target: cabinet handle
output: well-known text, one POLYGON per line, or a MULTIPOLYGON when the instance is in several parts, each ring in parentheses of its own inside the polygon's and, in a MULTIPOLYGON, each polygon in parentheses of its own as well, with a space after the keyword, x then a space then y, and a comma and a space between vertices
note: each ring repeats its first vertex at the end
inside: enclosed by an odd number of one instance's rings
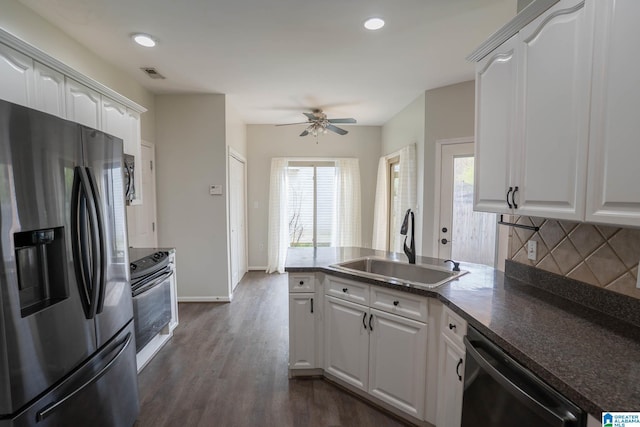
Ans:
POLYGON ((463 364, 463 360, 461 357, 456 367, 456 373, 458 377, 459 381, 462 381, 462 377, 459 372, 459 369, 462 364, 463 364))
POLYGON ((303 286, 304 285, 304 281, 302 279, 299 283, 300 286, 303 286))
POLYGON ((393 305, 396 306, 400 305, 399 304, 399 302, 400 301, 397 300, 393 301, 393 305))
POLYGON ((513 187, 509 187, 508 191, 506 195, 506 198, 507 204, 510 209, 513 208, 512 204, 510 203, 509 198, 510 195, 513 190, 513 187))
POLYGON ((450 330, 454 330, 456 329, 456 325, 451 323, 449 323, 449 325, 448 325, 450 330))
POLYGON ((365 329, 366 331, 367 327, 365 322, 367 314, 366 311, 363 315, 363 317, 362 321, 364 329, 365 329))
POLYGON ((517 192, 519 191, 519 187, 517 186, 515 186, 512 195, 512 203, 515 210, 516 208, 517 210, 518 206, 515 201, 515 197, 517 192))
POLYGON ((347 293, 348 289, 349 288, 344 288, 342 289, 343 293, 347 293))
POLYGON ((313 313, 314 313, 314 300, 312 297, 310 300, 310 312, 313 313))
POLYGON ((369 328, 372 332, 373 330, 372 322, 373 316, 373 314, 371 314, 369 318, 369 328))

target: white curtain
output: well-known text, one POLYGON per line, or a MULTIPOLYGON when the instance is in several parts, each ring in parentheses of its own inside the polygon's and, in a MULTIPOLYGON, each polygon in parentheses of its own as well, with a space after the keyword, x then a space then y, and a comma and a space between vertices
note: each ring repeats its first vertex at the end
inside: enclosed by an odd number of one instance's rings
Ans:
POLYGON ((267 273, 274 273, 272 272, 284 273, 284 267, 289 240, 288 216, 287 207, 287 169, 288 161, 284 158, 273 158, 271 164, 269 206, 268 239, 268 262, 267 273))
MULTIPOLYGON (((416 151, 415 144, 411 144, 399 150, 399 181, 398 196, 395 201, 394 210, 398 213, 399 218, 403 218, 408 208, 413 210, 415 215, 417 191, 416 164, 416 151)), ((396 239, 396 243, 393 249, 396 252, 402 252, 404 239, 396 239)), ((399 234, 401 226, 401 222, 397 224, 392 224, 392 228, 393 232, 399 234)))
POLYGON ((387 250, 388 232, 388 199, 389 177, 387 169, 387 158, 384 156, 379 159, 374 208, 374 223, 372 243, 372 248, 379 250, 387 250))
POLYGON ((331 245, 335 247, 361 246, 361 200, 360 177, 359 160, 356 158, 335 159, 335 160, 335 200, 332 231, 332 240, 331 245))

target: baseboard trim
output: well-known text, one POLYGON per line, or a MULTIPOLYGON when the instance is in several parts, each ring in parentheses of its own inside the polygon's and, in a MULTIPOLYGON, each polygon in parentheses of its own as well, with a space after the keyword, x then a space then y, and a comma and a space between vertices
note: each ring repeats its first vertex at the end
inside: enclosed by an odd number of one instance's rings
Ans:
POLYGON ((217 297, 178 297, 178 302, 192 303, 211 302, 231 302, 231 298, 229 297, 215 296, 217 297))
POLYGON ((267 270, 267 266, 249 266, 248 269, 250 271, 265 271, 267 270))

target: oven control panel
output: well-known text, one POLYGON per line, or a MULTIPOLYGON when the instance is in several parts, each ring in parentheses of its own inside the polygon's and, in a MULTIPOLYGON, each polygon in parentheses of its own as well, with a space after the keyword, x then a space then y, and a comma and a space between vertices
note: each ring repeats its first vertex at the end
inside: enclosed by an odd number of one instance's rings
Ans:
POLYGON ((157 271, 165 267, 169 261, 169 253, 165 251, 158 251, 146 257, 136 261, 130 264, 130 271, 132 280, 145 275, 151 272, 157 271))

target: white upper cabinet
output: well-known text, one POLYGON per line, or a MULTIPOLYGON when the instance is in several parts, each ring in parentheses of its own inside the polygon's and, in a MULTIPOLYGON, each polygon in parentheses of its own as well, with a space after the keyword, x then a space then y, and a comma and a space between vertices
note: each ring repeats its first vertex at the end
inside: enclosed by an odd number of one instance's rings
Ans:
POLYGON ((584 220, 592 53, 594 20, 593 3, 580 0, 562 0, 528 24, 514 36, 476 65, 476 182, 474 206, 475 210, 573 220, 584 220))
POLYGON ((33 106, 33 60, 27 56, 3 44, 0 44, 0 99, 24 106, 33 106))
POLYGON ((64 75, 38 62, 34 62, 34 108, 39 110, 59 117, 66 118, 65 97, 65 79, 64 75))
POLYGON ((67 77, 65 86, 66 96, 66 110, 68 119, 93 128, 101 130, 101 114, 102 110, 101 99, 101 95, 97 92, 67 77))
POLYGON ((638 69, 640 62, 636 54, 640 31, 637 19, 640 14, 640 3, 636 0, 617 0, 613 1, 597 1, 595 40, 589 149, 589 164, 586 220, 590 222, 608 223, 621 225, 640 226, 640 169, 637 164, 640 157, 640 114, 640 73, 638 69))
POLYGON ((131 138, 131 129, 126 107, 106 97, 102 96, 101 101, 102 130, 107 133, 123 140, 123 151, 126 144, 131 138))
POLYGON ((516 119, 517 55, 518 33, 476 65, 476 108, 475 177, 474 210, 507 213, 511 211, 507 203, 508 187, 513 193, 513 184, 511 178, 511 168, 516 169, 519 156, 519 146, 515 143, 516 119))
POLYGON ((516 140, 522 144, 519 176, 514 182, 519 188, 515 196, 518 214, 565 219, 579 220, 583 218, 586 169, 589 110, 589 87, 591 79, 591 61, 593 22, 593 3, 571 0, 562 1, 520 31, 518 106, 520 111, 519 134, 516 140))

